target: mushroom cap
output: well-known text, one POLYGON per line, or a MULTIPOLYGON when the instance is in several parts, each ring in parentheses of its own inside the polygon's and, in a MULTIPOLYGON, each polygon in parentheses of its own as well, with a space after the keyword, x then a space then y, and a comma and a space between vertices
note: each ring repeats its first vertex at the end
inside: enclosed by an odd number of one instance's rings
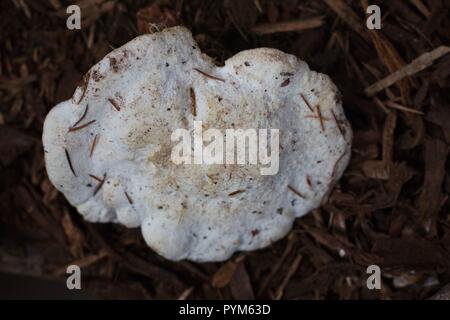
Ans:
POLYGON ((238 250, 252 250, 264 247, 286 235, 295 220, 321 205, 349 162, 352 135, 350 126, 345 117, 337 89, 328 76, 310 70, 306 63, 293 56, 275 49, 261 48, 243 51, 228 59, 222 67, 217 67, 209 57, 201 53, 190 32, 185 27, 173 27, 157 33, 139 36, 112 52, 91 68, 71 99, 56 105, 46 117, 43 134, 46 168, 51 182, 89 222, 117 222, 129 227, 140 227, 147 244, 162 256, 172 260, 216 261, 225 260, 238 250), (274 175, 260 175, 261 164, 221 165, 176 164, 170 159, 174 143, 170 138, 175 129, 184 128, 192 131, 195 121, 202 121, 203 129, 273 128, 280 130, 279 171, 274 175))

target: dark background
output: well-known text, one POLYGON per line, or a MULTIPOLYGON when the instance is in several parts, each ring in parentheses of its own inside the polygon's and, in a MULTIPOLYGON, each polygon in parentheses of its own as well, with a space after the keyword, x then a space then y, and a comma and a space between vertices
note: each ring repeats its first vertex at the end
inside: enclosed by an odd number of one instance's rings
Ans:
POLYGON ((83 297, 108 298, 275 299, 422 299, 430 297, 450 282, 450 235, 449 204, 450 178, 447 160, 450 140, 450 54, 444 55, 423 69, 368 98, 365 88, 403 67, 422 54, 450 42, 450 1, 436 0, 369 1, 381 7, 382 30, 370 31, 365 26, 365 1, 271 1, 265 0, 231 1, 139 1, 87 0, 72 2, 61 0, 2 0, 0 5, 0 273, 0 297, 83 297), (341 91, 346 114, 353 127, 354 139, 351 163, 325 205, 296 222, 288 237, 263 250, 236 254, 228 262, 199 264, 188 262, 170 262, 160 257, 145 245, 139 230, 127 229, 119 225, 87 223, 51 185, 45 173, 41 136, 45 115, 57 103, 71 97, 83 74, 107 53, 138 35, 181 23, 191 29, 202 50, 220 63, 240 50, 264 46, 277 48, 307 61, 311 68, 329 75, 341 91), (74 294, 65 289, 66 266, 77 263, 82 269, 82 291, 74 294), (79 3, 82 13, 82 30, 67 30, 65 9, 71 3, 79 3), (373 263, 382 268, 382 289, 370 291, 366 287, 366 267, 373 263), (300 20, 288 27, 293 30, 268 34, 279 22, 300 20), (312 18, 320 23, 314 27, 303 22, 312 18))

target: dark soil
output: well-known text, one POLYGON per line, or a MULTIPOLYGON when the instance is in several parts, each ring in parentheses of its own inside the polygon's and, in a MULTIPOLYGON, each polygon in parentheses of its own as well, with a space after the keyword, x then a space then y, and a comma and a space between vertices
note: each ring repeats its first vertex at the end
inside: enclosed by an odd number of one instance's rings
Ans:
POLYGON ((371 31, 365 27, 365 1, 269 1, 263 0, 197 1, 132 1, 82 0, 82 30, 74 31, 66 29, 66 8, 71 2, 63 0, 13 0, 0 3, 0 271, 11 275, 31 276, 47 281, 65 281, 67 264, 79 264, 83 271, 83 286, 90 296, 108 298, 200 298, 365 299, 427 299, 450 283, 450 165, 447 161, 450 141, 450 54, 444 55, 423 70, 401 80, 369 97, 364 89, 406 65, 424 53, 450 43, 450 2, 445 0, 369 1, 381 7, 383 29, 371 31), (200 264, 188 262, 170 262, 160 257, 146 246, 139 231, 112 224, 91 224, 86 222, 51 185, 45 172, 41 136, 45 115, 55 104, 71 97, 83 74, 107 53, 138 35, 181 23, 191 29, 202 50, 220 63, 240 50, 264 46, 277 48, 307 61, 311 68, 329 75, 341 91, 346 114, 354 129, 354 143, 351 163, 325 205, 297 221, 289 236, 266 249, 247 253, 237 253, 229 262, 200 264), (256 33, 278 22, 323 17, 319 26, 302 30, 265 34, 256 33), (366 267, 378 264, 382 271, 382 290, 368 290, 366 267))

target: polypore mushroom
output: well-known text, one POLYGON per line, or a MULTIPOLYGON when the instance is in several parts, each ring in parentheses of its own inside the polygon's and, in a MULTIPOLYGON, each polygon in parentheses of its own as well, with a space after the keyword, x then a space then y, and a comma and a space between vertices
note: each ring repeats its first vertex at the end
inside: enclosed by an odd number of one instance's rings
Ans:
POLYGON ((117 222, 129 227, 140 227, 147 244, 161 255, 172 260, 217 261, 226 259, 237 250, 252 250, 264 247, 286 235, 295 219, 320 206, 342 174, 350 158, 351 130, 343 112, 336 87, 327 76, 310 70, 305 62, 275 49, 262 48, 243 51, 228 59, 223 67, 217 67, 209 57, 201 53, 190 32, 182 27, 174 27, 161 32, 138 37, 112 52, 91 68, 71 99, 54 106, 45 120, 43 135, 46 167, 51 182, 89 222, 117 222), (175 164, 171 157, 175 143, 170 139, 173 132, 181 128, 193 131, 195 121, 200 121, 203 129, 225 130, 234 128, 279 129, 279 171, 269 176, 261 173, 262 164, 175 164))

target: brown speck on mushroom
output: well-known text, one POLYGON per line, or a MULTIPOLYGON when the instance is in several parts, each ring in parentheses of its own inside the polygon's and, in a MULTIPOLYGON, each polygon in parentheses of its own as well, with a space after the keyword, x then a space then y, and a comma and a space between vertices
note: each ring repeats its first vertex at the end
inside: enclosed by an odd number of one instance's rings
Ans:
POLYGON ((100 81, 103 77, 98 70, 94 70, 92 76, 93 80, 96 82, 100 81))
POLYGON ((76 178, 77 176, 77 175, 74 170, 71 160, 69 153, 67 149, 63 149, 65 150, 65 155, 69 165, 71 171, 76 178))
POLYGON ((285 79, 281 84, 280 87, 284 87, 288 86, 290 82, 290 78, 285 79))
POLYGON ((108 100, 114 108, 118 111, 120 111, 120 108, 118 104, 114 99, 110 98, 108 100))
POLYGON ((114 72, 117 72, 119 68, 118 67, 117 59, 113 57, 109 57, 110 66, 114 72))
POLYGON ((205 72, 198 69, 198 68, 194 68, 192 69, 198 72, 204 76, 211 79, 220 81, 225 82, 225 80, 221 78, 210 75, 205 72))
POLYGON ((288 185, 288 187, 287 185, 288 189, 298 196, 304 199, 306 199, 306 197, 304 195, 294 188, 292 186, 288 185))
POLYGON ((251 234, 253 237, 259 234, 260 231, 257 229, 255 229, 251 231, 251 234))

